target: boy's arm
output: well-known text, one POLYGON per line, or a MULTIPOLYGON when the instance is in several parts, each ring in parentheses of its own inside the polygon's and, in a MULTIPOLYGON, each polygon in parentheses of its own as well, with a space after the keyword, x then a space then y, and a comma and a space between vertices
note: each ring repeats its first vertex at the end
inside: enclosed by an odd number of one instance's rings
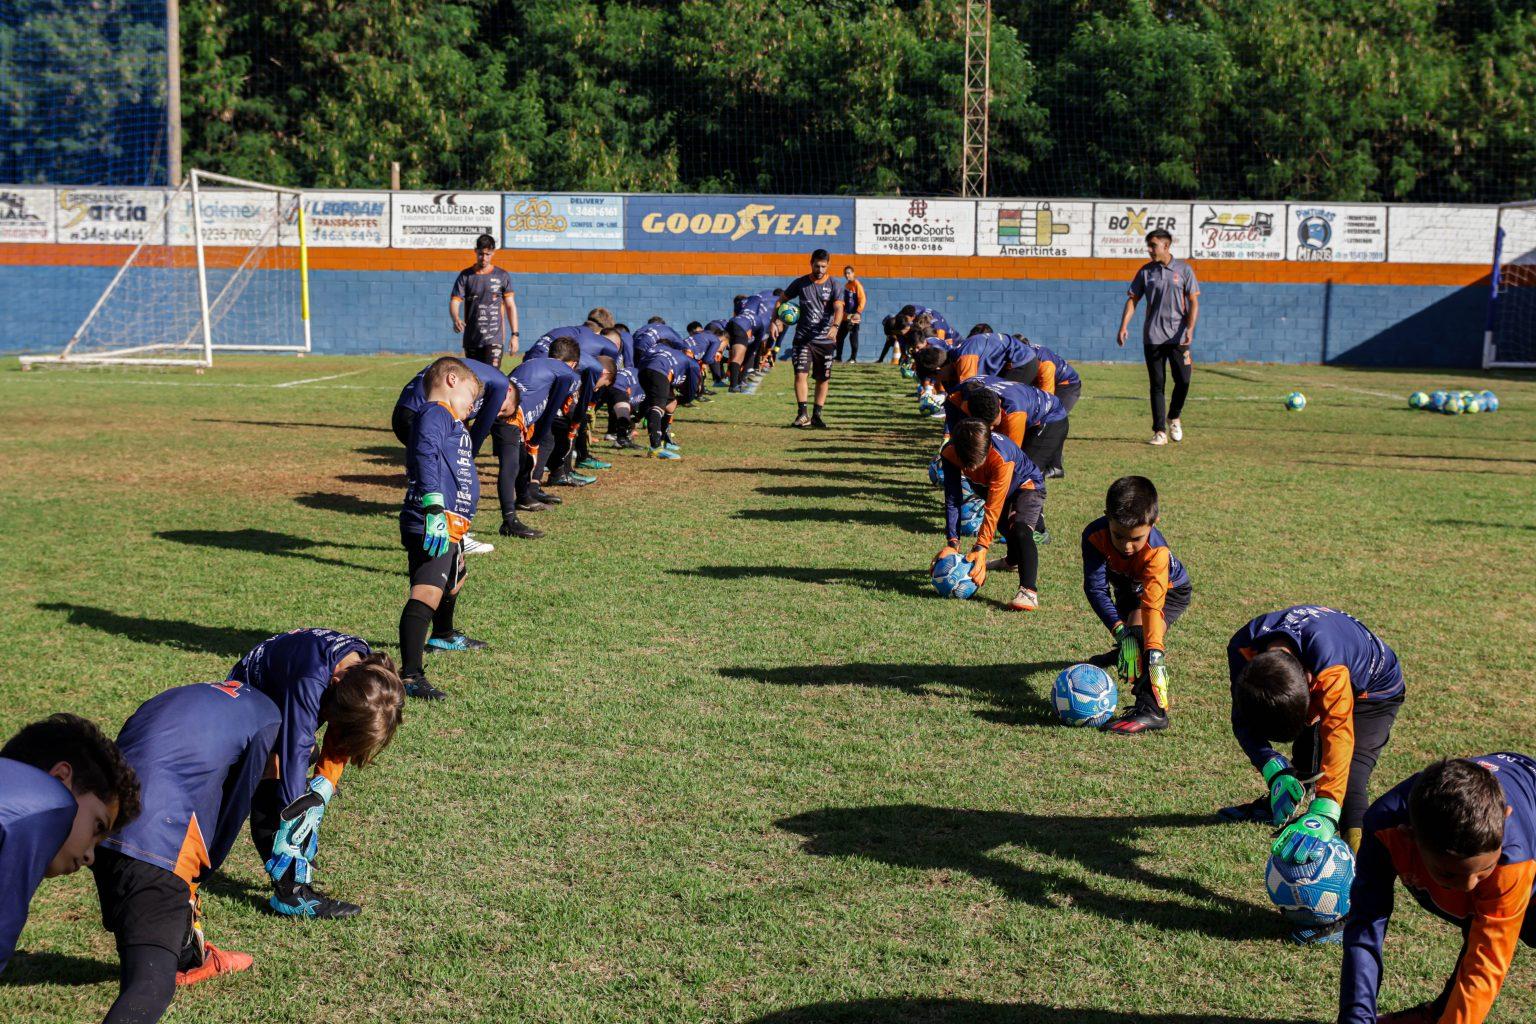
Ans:
POLYGON ((1171 552, 1167 547, 1148 548, 1148 554, 1142 565, 1142 588, 1141 599, 1143 638, 1143 648, 1147 651, 1163 651, 1166 626, 1163 611, 1170 580, 1171 552))
POLYGON ((441 455, 448 428, 454 417, 441 405, 431 404, 417 418, 413 442, 414 461, 420 476, 418 482, 421 494, 446 494, 455 489, 453 479, 441 455))
POLYGON ((480 409, 469 432, 474 452, 477 456, 485 440, 490 434, 506 396, 507 390, 498 380, 486 385, 480 409))
POLYGON ((570 379, 561 376, 552 384, 550 394, 544 410, 533 431, 533 438, 529 446, 538 451, 552 437, 554 418, 563 410, 571 392, 570 379))
POLYGON ((1355 743, 1353 716, 1354 698, 1349 669, 1343 665, 1334 665, 1323 669, 1315 675, 1321 691, 1322 718, 1318 726, 1322 750, 1320 779, 1316 788, 1316 797, 1332 800, 1343 806, 1355 743))
POLYGON ((980 370, 980 357, 975 355, 958 355, 954 361, 958 380, 962 382, 979 374, 980 370))
POLYGON ((1029 426, 1028 414, 1023 412, 1009 412, 1002 414, 1001 423, 997 429, 1022 449, 1024 442, 1024 438, 1029 426))
POLYGON ((336 753, 335 746, 331 740, 328 726, 325 741, 322 742, 320 756, 315 766, 315 774, 326 778, 333 787, 338 787, 347 763, 347 758, 336 753))
POLYGON ((461 272, 456 279, 450 296, 450 317, 456 333, 462 333, 465 325, 461 315, 461 309, 466 291, 465 282, 465 275, 461 272))
POLYGON ((1337 1024, 1377 1024, 1377 999, 1382 973, 1382 948, 1394 903, 1397 871, 1385 846, 1368 824, 1356 862, 1355 876, 1351 891, 1351 909, 1343 936, 1343 963, 1340 978, 1340 997, 1337 1024))
POLYGON ((1482 1024, 1498 995, 1520 940, 1520 933, 1529 904, 1532 886, 1536 879, 1536 860, 1498 866, 1491 877, 1479 886, 1476 910, 1457 968, 1449 999, 1438 1024, 1482 1024))
POLYGON ((944 481, 946 538, 949 546, 956 546, 958 542, 958 531, 960 508, 963 501, 962 492, 962 472, 956 464, 944 458, 942 462, 944 481))
POLYGON ((1103 554, 1091 541, 1086 534, 1082 541, 1083 579, 1083 590, 1093 609, 1106 627, 1113 633, 1123 622, 1114 605, 1107 574, 1107 562, 1103 554))
POLYGON ((0 825, 0 973, 15 950, 18 938, 27 919, 30 900, 44 877, 48 865, 67 839, 74 821, 74 809, 70 807, 35 814, 0 825))

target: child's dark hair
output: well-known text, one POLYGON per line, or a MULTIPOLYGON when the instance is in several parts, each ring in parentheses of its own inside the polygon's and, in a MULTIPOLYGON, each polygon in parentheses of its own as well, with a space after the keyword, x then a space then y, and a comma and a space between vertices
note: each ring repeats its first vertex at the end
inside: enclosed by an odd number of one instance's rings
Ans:
POLYGON ((452 356, 445 356, 437 359, 427 369, 424 381, 424 387, 429 392, 444 383, 448 374, 455 373, 462 377, 467 377, 475 382, 477 394, 484 386, 463 360, 452 356))
POLYGON ((625 333, 629 333, 630 329, 627 324, 621 323, 615 323, 612 328, 616 332, 621 334, 625 333))
POLYGON ((550 358, 563 362, 579 361, 581 353, 579 344, 574 338, 567 336, 561 336, 552 340, 549 349, 550 358))
POLYGON ((991 439, 990 425, 979 419, 971 417, 960 421, 953 430, 951 437, 955 452, 963 468, 972 468, 984 462, 990 449, 991 439))
POLYGON ((1416 840, 1426 848, 1455 857, 1472 857, 1499 849, 1503 842, 1506 807, 1503 792, 1492 771, 1480 764, 1467 759, 1445 759, 1434 763, 1420 773, 1409 794, 1409 816, 1416 840))
POLYGON ((321 717, 327 723, 324 749, 348 760, 352 765, 366 767, 388 746, 403 718, 405 691, 394 662, 386 653, 374 653, 364 657, 327 688, 322 699, 321 717))
POLYGON ((999 396, 995 392, 983 387, 977 387, 970 390, 965 397, 970 416, 978 419, 990 425, 996 421, 1001 412, 1001 405, 999 396))
POLYGON ((984 323, 976 323, 968 333, 968 337, 974 336, 980 334, 989 334, 994 333, 994 329, 990 324, 984 323))
POLYGON ((910 304, 902 307, 897 316, 908 319, 915 317, 917 309, 915 305, 910 304))
POLYGON ((1159 507, 1156 487, 1147 477, 1131 475, 1119 478, 1110 485, 1106 500, 1106 516, 1120 527, 1131 528, 1154 525, 1159 517, 1159 507))
POLYGON ((687 326, 686 331, 691 335, 702 331, 703 327, 702 323, 696 320, 690 322, 687 326))
POLYGON ((1297 739, 1307 724, 1310 696, 1306 673, 1298 659, 1284 649, 1270 649, 1257 654, 1241 671, 1232 690, 1234 719, 1250 724, 1268 740, 1289 742, 1297 739))
POLYGON ((926 376, 934 376, 947 360, 947 352, 944 348, 936 346, 928 346, 918 351, 913 358, 919 373, 926 376))
POLYGON ((614 316, 606 307, 596 307, 587 313, 587 323, 595 325, 599 330, 612 329, 615 325, 614 316))
POLYGON ((139 780, 114 741, 110 739, 91 721, 69 713, 56 713, 43 720, 26 725, 0 749, 0 757, 18 761, 47 772, 60 762, 70 764, 72 771, 72 789, 77 793, 95 795, 105 803, 117 802, 118 807, 111 831, 121 830, 138 817, 141 809, 139 780))

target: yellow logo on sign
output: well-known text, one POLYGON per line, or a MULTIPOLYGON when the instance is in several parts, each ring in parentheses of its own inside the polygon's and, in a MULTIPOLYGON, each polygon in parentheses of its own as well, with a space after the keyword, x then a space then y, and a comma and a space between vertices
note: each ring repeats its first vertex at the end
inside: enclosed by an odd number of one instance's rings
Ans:
POLYGON ((834 214, 810 214, 774 213, 775 206, 768 204, 747 204, 735 213, 722 212, 717 214, 676 212, 666 215, 655 212, 645 215, 641 222, 642 231, 651 234, 727 235, 732 242, 751 234, 772 235, 836 236, 842 219, 834 214))
POLYGON ((518 202, 507 217, 505 223, 506 230, 513 232, 544 232, 555 233, 564 232, 569 224, 566 218, 553 213, 553 206, 549 201, 530 197, 518 202))

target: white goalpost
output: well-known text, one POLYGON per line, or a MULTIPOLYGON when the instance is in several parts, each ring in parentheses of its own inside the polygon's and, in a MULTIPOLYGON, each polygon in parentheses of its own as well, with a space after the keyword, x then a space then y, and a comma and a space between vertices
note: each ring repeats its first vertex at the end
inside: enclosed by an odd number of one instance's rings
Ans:
POLYGON ((1536 201, 1501 205, 1498 213, 1484 341, 1483 368, 1536 368, 1536 201))
POLYGON ((58 355, 21 357, 23 368, 43 364, 210 367, 217 351, 310 353, 311 347, 307 246, 302 195, 296 190, 193 169, 180 187, 168 194, 157 218, 145 225, 142 238, 116 268, 99 297, 58 355))

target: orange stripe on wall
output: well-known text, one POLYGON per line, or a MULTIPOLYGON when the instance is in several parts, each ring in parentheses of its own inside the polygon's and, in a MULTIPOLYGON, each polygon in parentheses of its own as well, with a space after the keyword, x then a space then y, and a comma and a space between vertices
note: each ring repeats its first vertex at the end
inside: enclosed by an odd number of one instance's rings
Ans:
MULTIPOLYGON (((513 274, 584 274, 739 276, 791 279, 806 269, 806 257, 798 254, 688 253, 499 249, 495 263, 513 274)), ((1140 264, 1134 260, 1079 258, 848 256, 833 253, 834 267, 851 262, 863 278, 1128 281, 1140 264)), ((1470 286, 1488 282, 1489 269, 1479 265, 1399 263, 1311 263, 1270 261, 1193 260, 1201 281, 1305 284, 1470 286)), ((314 270, 457 272, 472 263, 468 251, 334 248, 311 248, 308 263, 314 270)), ((0 243, 0 265, 71 266, 118 266, 132 249, 126 246, 0 243)), ((243 257, 244 249, 212 247, 208 251, 210 264, 232 267, 243 257)), ((174 247, 175 264, 186 266, 196 257, 193 247, 174 247)))

